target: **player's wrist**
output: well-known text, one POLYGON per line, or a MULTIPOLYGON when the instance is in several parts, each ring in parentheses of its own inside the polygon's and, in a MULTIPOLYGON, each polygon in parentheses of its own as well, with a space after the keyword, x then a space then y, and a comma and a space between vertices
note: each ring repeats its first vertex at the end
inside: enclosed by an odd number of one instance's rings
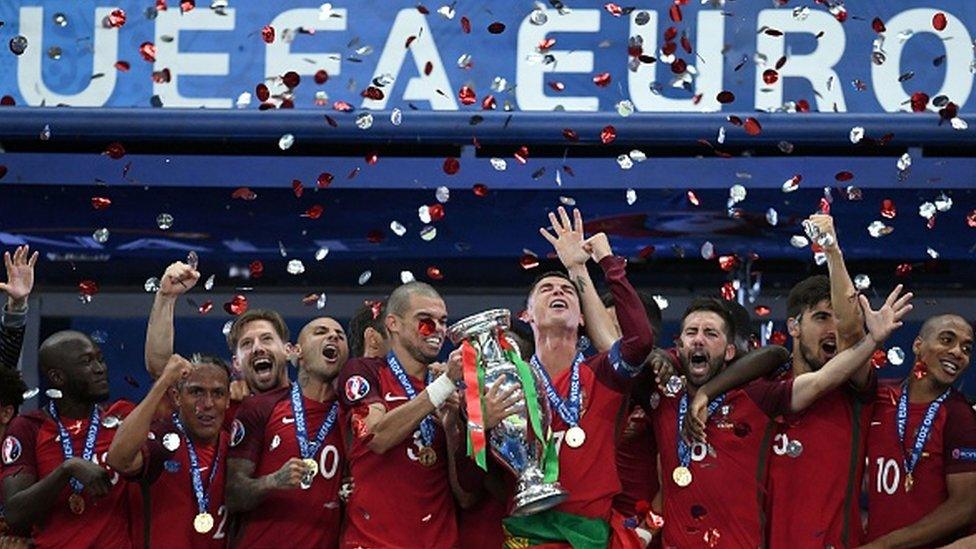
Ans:
POLYGON ((456 389, 454 384, 446 373, 437 377, 426 389, 429 399, 436 409, 440 409, 444 404, 454 393, 456 389))

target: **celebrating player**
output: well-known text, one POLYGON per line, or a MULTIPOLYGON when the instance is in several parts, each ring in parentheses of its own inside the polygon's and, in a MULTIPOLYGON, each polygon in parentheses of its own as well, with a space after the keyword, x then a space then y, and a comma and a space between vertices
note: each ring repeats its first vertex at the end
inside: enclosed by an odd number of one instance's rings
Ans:
POLYGON ((12 256, 9 251, 4 253, 4 262, 7 274, 7 282, 0 282, 0 291, 7 294, 6 304, 0 311, 0 368, 17 369, 24 337, 28 304, 27 299, 32 290, 34 281, 34 269, 39 253, 29 254, 29 246, 17 246, 12 256))
POLYGON ((963 318, 953 314, 930 317, 923 325, 913 344, 915 367, 904 381, 882 384, 879 388, 868 436, 867 448, 868 526, 867 539, 871 548, 930 546, 941 546, 964 534, 976 511, 976 417, 964 397, 952 387, 971 363, 974 328, 963 318))
POLYGON ((326 316, 310 321, 298 336, 298 382, 287 388, 273 390, 245 400, 238 412, 234 425, 227 491, 228 506, 232 513, 243 513, 237 546, 254 548, 277 548, 283 540, 297 547, 329 548, 338 546, 341 515, 338 493, 342 477, 345 446, 339 426, 339 407, 332 384, 349 356, 345 333, 337 321, 326 316))
POLYGON ((192 364, 179 355, 173 355, 143 401, 133 410, 119 430, 108 452, 108 463, 123 475, 146 485, 143 504, 147 510, 133 512, 132 519, 138 525, 144 517, 149 520, 141 525, 145 547, 225 548, 227 513, 224 504, 224 483, 229 435, 221 429, 229 401, 229 370, 221 360, 207 357, 192 364), (169 417, 153 422, 156 413, 171 388, 175 388, 176 411, 169 417))
POLYGON ((349 323, 349 351, 351 357, 382 358, 389 352, 389 338, 384 325, 385 317, 385 303, 381 301, 367 301, 351 317, 349 323))
POLYGON ((32 528, 34 544, 38 547, 89 547, 126 548, 131 546, 125 485, 114 471, 104 465, 106 453, 122 420, 132 409, 132 403, 121 401, 101 407, 109 396, 108 368, 97 345, 86 335, 72 331, 62 331, 49 336, 39 349, 39 367, 49 381, 52 399, 45 409, 16 417, 9 426, 2 446, 4 466, 0 475, 3 479, 8 523, 16 530, 32 528))

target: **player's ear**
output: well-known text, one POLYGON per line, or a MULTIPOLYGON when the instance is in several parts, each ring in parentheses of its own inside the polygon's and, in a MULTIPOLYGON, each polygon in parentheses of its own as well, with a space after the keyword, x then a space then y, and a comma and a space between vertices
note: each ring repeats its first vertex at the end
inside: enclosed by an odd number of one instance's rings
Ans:
POLYGON ((912 349, 915 357, 917 361, 921 352, 921 348, 923 341, 921 337, 922 336, 918 336, 914 339, 912 349))
POLYGON ((725 362, 729 362, 735 357, 736 351, 736 346, 732 343, 727 343, 725 350, 725 362))
POLYGON ((787 318, 787 323, 788 331, 789 335, 795 339, 800 337, 800 333, 799 318, 795 317, 787 318))
POLYGON ((50 368, 46 373, 47 377, 50 382, 52 386, 59 387, 63 386, 65 378, 63 371, 57 368, 50 368))
POLYGON ((384 323, 386 327, 388 333, 392 334, 400 332, 400 322, 398 317, 392 313, 388 313, 386 317, 384 323))
POLYGON ((289 362, 295 365, 299 364, 301 360, 301 348, 300 344, 293 344, 289 342, 285 344, 285 349, 287 356, 289 362))

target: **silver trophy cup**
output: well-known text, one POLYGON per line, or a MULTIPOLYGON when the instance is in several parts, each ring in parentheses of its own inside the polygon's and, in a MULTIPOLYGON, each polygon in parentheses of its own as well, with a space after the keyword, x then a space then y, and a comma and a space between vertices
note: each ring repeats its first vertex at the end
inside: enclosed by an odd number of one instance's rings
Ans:
MULTIPOLYGON (((517 482, 512 516, 531 515, 556 506, 568 498, 568 493, 559 486, 558 482, 545 483, 542 462, 544 455, 544 443, 532 433, 527 408, 520 413, 509 416, 488 433, 487 439, 493 455, 516 476, 517 482)), ((506 391, 515 385, 523 389, 516 366, 505 357, 499 338, 510 325, 510 312, 505 309, 493 309, 465 318, 449 327, 448 334, 455 346, 466 340, 479 351, 478 368, 484 370, 485 388, 489 387, 499 378, 503 379, 500 389, 506 391)), ((544 430, 549 424, 549 407, 543 392, 536 391, 544 430)), ((507 341, 517 349, 513 342, 507 341)))

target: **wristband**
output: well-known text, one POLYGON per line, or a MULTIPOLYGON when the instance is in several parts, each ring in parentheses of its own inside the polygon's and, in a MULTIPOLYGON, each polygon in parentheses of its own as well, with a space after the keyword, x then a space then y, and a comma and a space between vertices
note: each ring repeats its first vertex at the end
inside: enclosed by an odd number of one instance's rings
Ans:
POLYGON ((456 390, 454 384, 446 374, 441 374, 437 379, 427 386, 426 390, 431 403, 438 409, 442 407, 446 401, 453 395, 456 390))

